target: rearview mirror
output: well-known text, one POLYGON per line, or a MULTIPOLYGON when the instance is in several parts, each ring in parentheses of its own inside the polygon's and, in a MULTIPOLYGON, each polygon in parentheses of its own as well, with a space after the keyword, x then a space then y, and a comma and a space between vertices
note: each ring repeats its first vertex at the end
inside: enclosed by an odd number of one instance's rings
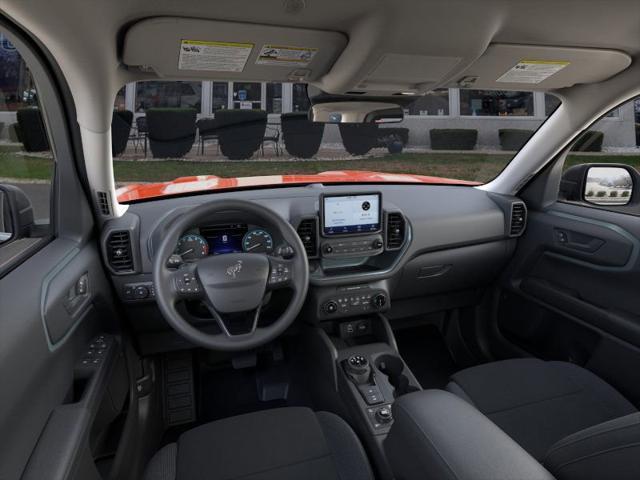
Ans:
POLYGON ((584 189, 584 198, 587 202, 598 205, 618 206, 628 204, 631 199, 631 195, 633 187, 633 180, 630 173, 627 169, 620 167, 612 167, 596 166, 588 169, 584 189))
POLYGON ((367 101, 347 101, 343 102, 336 102, 320 103, 312 105, 309 115, 311 122, 341 124, 345 123, 354 124, 367 124, 392 123, 401 122, 404 117, 404 110, 399 106, 392 103, 387 103, 367 101))

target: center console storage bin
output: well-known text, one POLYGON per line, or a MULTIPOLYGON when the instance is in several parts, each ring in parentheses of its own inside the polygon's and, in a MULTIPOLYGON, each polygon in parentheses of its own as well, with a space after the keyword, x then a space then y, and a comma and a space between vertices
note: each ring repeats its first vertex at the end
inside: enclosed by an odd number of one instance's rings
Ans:
POLYGON ((384 443, 384 447, 388 460, 396 478, 407 480, 421 480, 426 478, 459 480, 496 479, 553 480, 553 476, 528 453, 497 426, 470 404, 449 392, 438 390, 426 390, 405 395, 397 399, 392 408, 395 421, 384 443))

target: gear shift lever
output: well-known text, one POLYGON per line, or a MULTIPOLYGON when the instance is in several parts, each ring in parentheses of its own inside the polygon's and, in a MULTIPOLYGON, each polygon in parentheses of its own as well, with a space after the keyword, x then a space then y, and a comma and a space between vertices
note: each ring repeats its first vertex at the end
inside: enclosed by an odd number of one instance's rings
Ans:
POLYGON ((357 385, 361 385, 369 383, 371 372, 371 368, 367 358, 362 355, 351 355, 345 363, 345 368, 348 374, 357 385))

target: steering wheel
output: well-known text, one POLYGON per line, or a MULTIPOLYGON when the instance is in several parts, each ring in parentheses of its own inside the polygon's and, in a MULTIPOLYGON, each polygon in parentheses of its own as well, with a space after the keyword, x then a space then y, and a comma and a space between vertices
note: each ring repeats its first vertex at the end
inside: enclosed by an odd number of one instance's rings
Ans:
POLYGON ((216 200, 188 210, 176 218, 167 222, 163 231, 163 238, 155 253, 153 263, 153 277, 156 301, 167 322, 182 336, 194 343, 207 349, 230 351, 251 349, 271 341, 282 333, 296 318, 305 301, 309 280, 309 268, 305 249, 295 230, 287 221, 270 209, 256 203, 242 200, 216 200), (168 259, 173 254, 180 236, 191 227, 210 221, 212 216, 225 212, 235 212, 248 214, 262 223, 276 229, 282 238, 292 249, 286 257, 256 253, 232 253, 205 257, 197 261, 186 263, 177 269, 168 267, 168 259), (220 330, 217 334, 205 333, 188 322, 176 307, 185 300, 201 300, 214 318, 220 330), (267 326, 259 326, 260 311, 266 296, 271 291, 284 288, 292 289, 293 294, 285 310, 279 318, 267 326), (253 321, 248 331, 233 335, 225 317, 241 313, 251 313, 253 321))

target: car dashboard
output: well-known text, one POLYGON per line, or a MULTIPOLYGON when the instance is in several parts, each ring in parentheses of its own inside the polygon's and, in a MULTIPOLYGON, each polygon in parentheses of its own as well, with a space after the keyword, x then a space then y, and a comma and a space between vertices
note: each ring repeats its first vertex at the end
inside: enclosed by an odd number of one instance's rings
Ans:
MULTIPOLYGON (((479 291, 493 281, 509 260, 526 225, 526 205, 519 198, 493 194, 473 187, 406 185, 368 185, 310 186, 224 192, 162 199, 131 205, 122 217, 108 221, 101 236, 103 255, 114 285, 141 340, 143 350, 149 353, 175 348, 179 341, 164 321, 155 304, 152 271, 154 252, 164 235, 163 226, 188 209, 221 198, 241 199, 257 202, 268 207, 290 223, 302 241, 309 266, 309 287, 305 307, 300 317, 311 323, 336 323, 373 314, 385 314, 390 319, 413 312, 427 313, 438 308, 462 306, 476 302, 479 291)), ((273 228, 253 218, 240 218, 237 212, 221 212, 212 218, 185 231, 178 241, 168 265, 175 267, 206 256, 242 252, 259 253, 276 257, 285 255, 290 248, 273 228)))

